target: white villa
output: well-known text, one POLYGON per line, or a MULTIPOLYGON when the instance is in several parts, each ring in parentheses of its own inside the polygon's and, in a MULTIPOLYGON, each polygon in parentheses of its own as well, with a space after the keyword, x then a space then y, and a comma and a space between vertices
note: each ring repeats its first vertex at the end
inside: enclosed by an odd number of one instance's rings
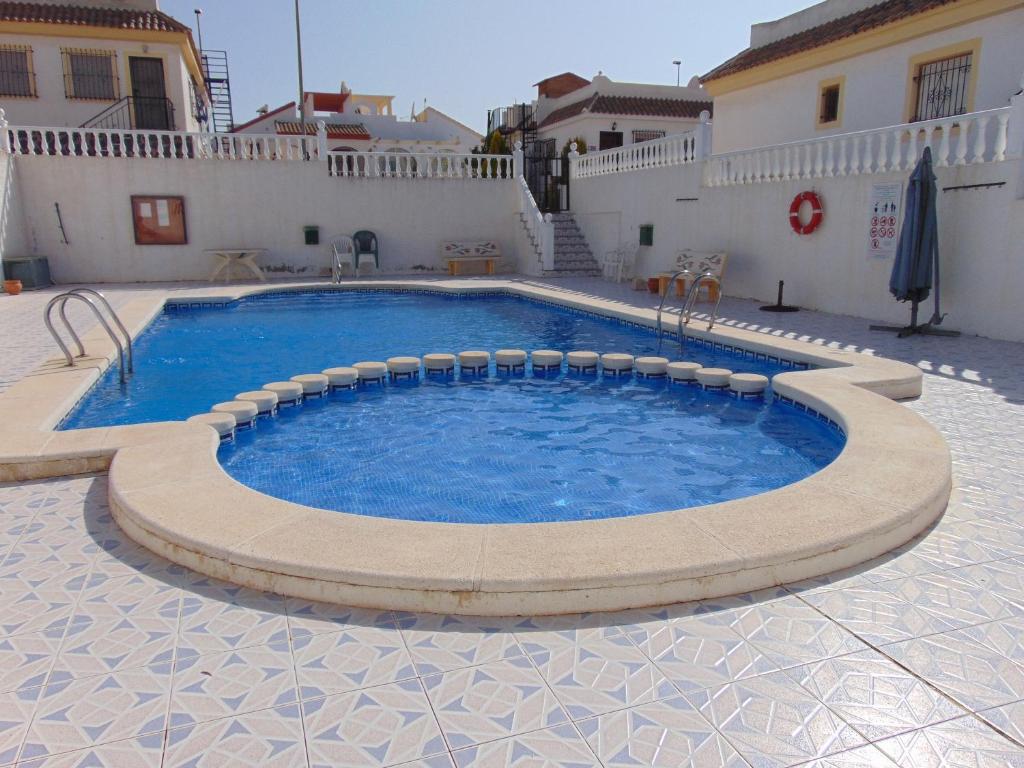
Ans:
POLYGON ((72 5, 32 0, 18 2, 0 1, 0 98, 9 121, 19 125, 198 131, 207 123, 210 103, 200 56, 188 27, 158 9, 158 0, 79 0, 72 5))
POLYGON ((567 72, 536 82, 537 98, 529 105, 520 105, 492 111, 489 120, 488 132, 497 129, 509 134, 521 135, 523 129, 536 129, 536 140, 552 142, 559 152, 569 139, 585 138, 587 150, 595 151, 633 144, 687 131, 697 124, 701 111, 712 111, 711 97, 695 77, 684 87, 614 81, 601 72, 589 80, 571 72, 567 72))
POLYGON ((317 123, 322 121, 326 128, 327 147, 329 151, 444 152, 467 152, 479 145, 482 135, 435 108, 426 106, 417 113, 414 108, 408 120, 400 120, 393 112, 393 95, 355 94, 343 81, 338 93, 306 91, 300 111, 293 101, 272 110, 265 110, 255 118, 234 128, 234 133, 291 136, 301 135, 304 116, 307 136, 316 135, 317 123))
POLYGON ((827 0, 787 17, 751 26, 749 47, 703 76, 700 81, 715 102, 714 149, 721 152, 941 118, 1008 106, 1013 95, 1021 91, 1020 76, 1024 66, 1024 4, 1016 0, 910 0, 898 3, 869 0, 827 0))

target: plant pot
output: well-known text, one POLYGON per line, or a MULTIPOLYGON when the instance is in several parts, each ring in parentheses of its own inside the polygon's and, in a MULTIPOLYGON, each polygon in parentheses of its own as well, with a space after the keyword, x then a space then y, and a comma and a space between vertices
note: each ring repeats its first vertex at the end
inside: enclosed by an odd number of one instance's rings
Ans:
POLYGON ((650 293, 655 294, 659 293, 659 280, 657 277, 653 277, 647 279, 647 286, 650 293))
POLYGON ((18 280, 4 280, 3 285, 5 292, 13 296, 21 293, 23 286, 22 281, 18 280))

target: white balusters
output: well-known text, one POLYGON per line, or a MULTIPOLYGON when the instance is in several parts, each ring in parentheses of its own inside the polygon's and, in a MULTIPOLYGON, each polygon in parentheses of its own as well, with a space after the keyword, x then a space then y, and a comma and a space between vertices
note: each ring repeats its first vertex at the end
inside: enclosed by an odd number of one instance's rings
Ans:
POLYGON ((898 129, 892 133, 893 142, 889 165, 890 169, 895 171, 902 169, 901 160, 901 155, 903 143, 903 129, 898 129))
POLYGON ((993 161, 997 162, 1001 162, 1006 159, 1006 155, 1008 143, 1008 134, 1009 112, 1004 112, 997 115, 997 124, 993 155, 993 161))
POLYGON ((954 122, 948 121, 941 124, 938 128, 941 132, 941 136, 936 167, 944 167, 949 165, 950 141, 950 134, 953 128, 954 122))
POLYGON ((954 165, 959 166, 966 165, 967 161, 968 141, 968 131, 970 123, 965 122, 960 124, 957 136, 954 165))

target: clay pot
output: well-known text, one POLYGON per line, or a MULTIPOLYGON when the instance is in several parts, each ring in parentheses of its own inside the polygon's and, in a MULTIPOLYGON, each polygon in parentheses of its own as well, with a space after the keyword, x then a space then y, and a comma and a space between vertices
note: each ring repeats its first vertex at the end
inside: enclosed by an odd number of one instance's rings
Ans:
POLYGON ((22 282, 19 280, 4 280, 3 285, 5 292, 13 296, 21 293, 23 286, 22 282))
POLYGON ((655 294, 659 292, 659 280, 657 277, 653 277, 647 279, 647 286, 650 293, 655 294))

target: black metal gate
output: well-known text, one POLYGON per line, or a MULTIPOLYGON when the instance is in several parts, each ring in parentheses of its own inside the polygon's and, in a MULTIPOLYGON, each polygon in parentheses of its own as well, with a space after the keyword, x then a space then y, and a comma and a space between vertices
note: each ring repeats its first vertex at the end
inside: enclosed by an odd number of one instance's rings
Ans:
POLYGON ((570 202, 569 189, 569 159, 561 154, 554 139, 530 142, 524 150, 524 174, 529 187, 540 210, 544 213, 557 213, 569 209, 570 202))

